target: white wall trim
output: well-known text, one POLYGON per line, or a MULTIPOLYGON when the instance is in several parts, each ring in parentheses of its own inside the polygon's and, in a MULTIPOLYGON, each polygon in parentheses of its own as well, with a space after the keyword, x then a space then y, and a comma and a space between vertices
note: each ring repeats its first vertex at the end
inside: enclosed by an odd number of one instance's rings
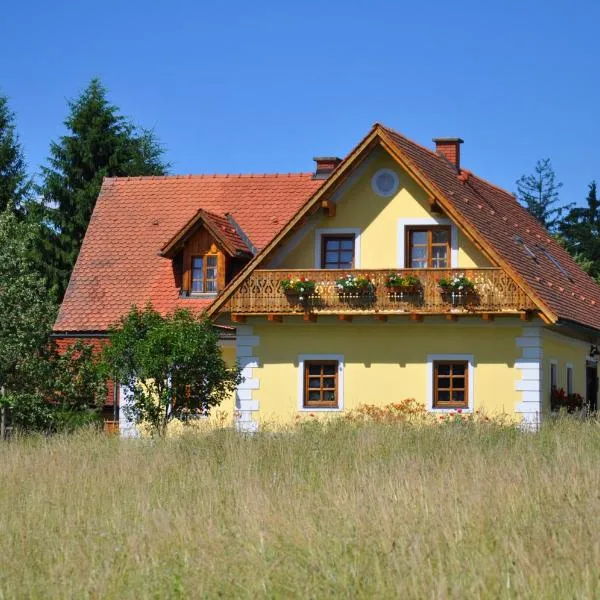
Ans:
POLYGON ((468 365, 467 369, 468 385, 468 406, 461 411, 467 413, 473 412, 474 404, 474 355, 470 354, 427 354, 427 365, 426 407, 429 412, 440 413, 456 412, 458 408, 438 408, 433 406, 434 384, 433 386, 434 376, 434 362, 439 361, 454 360, 467 361, 468 365))
POLYGON ((298 411, 314 413, 319 412, 340 412, 344 410, 344 356, 341 354, 303 354, 298 356, 298 372, 297 399, 298 411), (334 360, 338 361, 338 408, 304 408, 304 362, 310 360, 334 360))
POLYGON ((537 431, 541 422, 542 410, 543 370, 542 366, 543 354, 543 340, 540 326, 523 327, 522 337, 516 337, 516 346, 521 349, 521 357, 515 361, 515 370, 518 375, 515 381, 515 390, 521 394, 521 400, 515 408, 515 412, 522 416, 521 427, 526 430, 537 431))
POLYGON ((258 422, 254 420, 253 416, 259 409, 259 402, 253 396, 255 390, 260 389, 260 382, 255 369, 259 367, 259 361, 257 357, 253 356, 255 348, 260 342, 259 336, 254 335, 253 327, 248 325, 236 325, 236 359, 242 370, 242 380, 236 389, 235 406, 237 414, 235 424, 237 430, 243 432, 254 432, 258 430, 258 422))
POLYGON ((358 269, 361 268, 361 246, 360 244, 361 232, 360 228, 320 228, 315 231, 315 259, 314 268, 319 269, 321 268, 321 253, 322 237, 325 235, 355 235, 354 263, 354 268, 358 269))
POLYGON ((129 388, 121 384, 119 387, 119 434, 121 438, 134 438, 139 437, 139 433, 136 428, 135 420, 126 416, 126 407, 131 406, 132 400, 129 388))
POLYGON ((405 238, 406 234, 406 228, 412 226, 425 226, 446 225, 451 227, 451 245, 450 268, 459 268, 458 261, 458 229, 455 223, 446 217, 428 216, 430 217, 412 218, 406 218, 398 219, 397 224, 397 267, 402 269, 407 268, 405 252, 406 244, 405 238))

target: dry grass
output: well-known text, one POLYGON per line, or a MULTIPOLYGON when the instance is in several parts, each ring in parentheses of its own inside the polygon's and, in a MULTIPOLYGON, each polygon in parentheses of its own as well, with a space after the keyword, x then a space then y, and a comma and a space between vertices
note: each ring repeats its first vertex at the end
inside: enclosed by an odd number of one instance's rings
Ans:
POLYGON ((17 440, 0 446, 0 598, 185 598, 189 597, 356 598, 598 598, 600 554, 600 425, 566 422, 550 426, 537 435, 484 425, 419 428, 403 425, 333 423, 324 427, 309 423, 299 433, 261 434, 247 438, 224 430, 192 439, 124 442, 88 433, 66 438, 17 440))

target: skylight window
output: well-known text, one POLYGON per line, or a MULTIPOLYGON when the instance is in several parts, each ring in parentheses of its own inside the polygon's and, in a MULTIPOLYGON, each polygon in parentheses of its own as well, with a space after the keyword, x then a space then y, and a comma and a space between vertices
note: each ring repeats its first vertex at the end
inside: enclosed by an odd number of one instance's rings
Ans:
POLYGON ((534 252, 527 246, 523 240, 519 235, 515 235, 513 239, 517 244, 521 245, 524 251, 527 255, 528 256, 537 262, 537 258, 534 252))
POLYGON ((572 276, 562 265, 547 249, 539 245, 536 245, 539 249, 557 268, 563 276, 564 276, 572 282, 574 281, 572 276))

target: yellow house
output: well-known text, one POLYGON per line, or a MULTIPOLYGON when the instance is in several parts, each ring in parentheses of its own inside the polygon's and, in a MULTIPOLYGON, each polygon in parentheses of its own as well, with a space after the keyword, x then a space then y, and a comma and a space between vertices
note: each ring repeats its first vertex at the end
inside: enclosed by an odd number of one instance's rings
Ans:
POLYGON ((256 430, 263 421, 287 422, 305 414, 339 414, 365 404, 383 405, 412 397, 433 412, 481 410, 488 414, 506 413, 533 427, 561 403, 573 408, 584 402, 591 411, 597 407, 597 347, 600 330, 600 289, 511 195, 460 166, 460 138, 435 139, 435 150, 426 149, 378 123, 344 159, 319 157, 314 175, 163 178, 130 181, 108 180, 104 185, 55 328, 57 336, 76 337, 84 330, 99 335, 134 302, 149 300, 165 313, 178 305, 205 312, 223 331, 224 353, 242 366, 244 379, 230 405, 241 430, 256 430), (147 287, 126 292, 108 281, 116 266, 101 271, 92 262, 115 253, 124 242, 113 229, 117 221, 123 231, 132 226, 146 253, 119 259, 121 280, 134 270, 147 287), (96 291, 99 280, 104 287, 101 301, 96 291), (96 274, 96 290, 87 283, 96 274), (82 316, 85 302, 93 309, 82 316), (147 207, 149 197, 160 199, 147 207))

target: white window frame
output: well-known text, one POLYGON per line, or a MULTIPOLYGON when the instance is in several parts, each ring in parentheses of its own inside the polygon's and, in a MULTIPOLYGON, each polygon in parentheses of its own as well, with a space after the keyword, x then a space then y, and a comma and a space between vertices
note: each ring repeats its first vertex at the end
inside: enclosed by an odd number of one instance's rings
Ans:
POLYGON ((303 354, 298 356, 298 387, 297 391, 298 403, 298 411, 311 413, 320 412, 340 412, 344 410, 344 356, 341 354, 303 354), (338 405, 336 408, 328 407, 318 408, 304 407, 304 370, 306 361, 318 361, 321 360, 334 360, 338 362, 338 374, 337 372, 338 387, 337 391, 338 405))
POLYGON ((361 259, 360 244, 361 230, 358 228, 320 228, 315 231, 315 269, 321 269, 322 243, 323 236, 334 235, 354 235, 354 268, 357 269, 361 268, 361 259))
POLYGON ((567 363, 565 367, 565 390, 568 395, 574 393, 574 380, 575 376, 573 363, 567 363), (571 375, 570 378, 571 388, 569 391, 569 371, 571 375))
POLYGON ((556 389, 560 388, 559 382, 558 369, 558 361, 555 359, 551 359, 549 362, 550 367, 548 377, 549 375, 549 387, 550 393, 552 390, 552 373, 553 367, 555 368, 556 380, 556 389))
POLYGON ((462 413, 472 413, 474 408, 474 355, 470 354, 429 354, 427 358, 426 370, 427 374, 427 403, 426 407, 429 412, 438 413, 443 413, 456 412, 460 409, 462 413), (468 406, 461 409, 449 407, 447 408, 434 407, 434 384, 433 380, 434 376, 434 362, 439 361, 467 361, 468 392, 468 406))
POLYGON ((441 217, 429 216, 431 217, 411 218, 398 219, 397 224, 397 268, 402 269, 411 268, 406 263, 406 231, 407 227, 420 226, 426 227, 439 225, 444 226, 450 226, 451 230, 450 251, 450 268, 454 269, 459 268, 458 261, 459 250, 458 245, 458 229, 455 223, 446 217, 441 217))

